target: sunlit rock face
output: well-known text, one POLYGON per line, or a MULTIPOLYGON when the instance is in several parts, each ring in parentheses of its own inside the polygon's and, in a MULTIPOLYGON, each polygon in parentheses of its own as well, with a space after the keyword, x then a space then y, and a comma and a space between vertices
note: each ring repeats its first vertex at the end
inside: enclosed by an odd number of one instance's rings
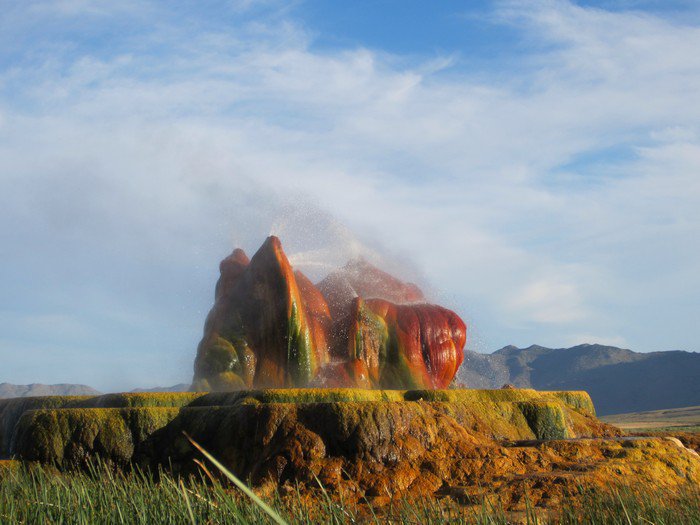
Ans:
POLYGON ((294 272, 276 237, 269 237, 249 262, 241 250, 236 251, 222 262, 220 267, 221 275, 217 287, 215 304, 208 316, 195 363, 194 388, 204 390, 230 390, 255 387, 281 387, 306 386, 329 360, 329 348, 327 340, 330 317, 323 297, 302 274, 294 272))
POLYGON ((455 313, 439 306, 426 304, 423 294, 415 285, 403 282, 364 261, 353 261, 315 286, 302 272, 293 270, 276 237, 269 237, 250 260, 239 248, 220 263, 221 276, 216 286, 215 303, 206 320, 204 335, 197 352, 193 389, 222 391, 249 388, 278 388, 311 386, 331 388, 353 387, 366 388, 446 388, 451 382, 462 361, 466 334, 466 325, 455 313))
POLYGON ((363 360, 366 365, 370 381, 377 387, 392 389, 410 388, 421 389, 447 389, 463 360, 463 349, 466 339, 466 324, 453 312, 436 305, 425 304, 397 305, 381 299, 364 300, 358 297, 352 302, 348 343, 348 357, 363 360))

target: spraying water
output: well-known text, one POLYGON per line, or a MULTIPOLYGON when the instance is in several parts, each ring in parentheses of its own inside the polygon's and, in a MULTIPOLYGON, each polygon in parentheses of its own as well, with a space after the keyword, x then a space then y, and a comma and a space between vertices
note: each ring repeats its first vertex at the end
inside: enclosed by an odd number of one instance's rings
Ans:
POLYGON ((350 261, 364 260, 376 266, 389 269, 392 273, 413 281, 418 272, 407 264, 407 257, 393 257, 380 247, 378 242, 373 243, 363 240, 350 229, 330 214, 312 205, 298 206, 287 205, 281 208, 280 212, 273 221, 269 233, 284 240, 285 250, 291 265, 303 272, 314 282, 319 281, 334 270, 344 266, 350 261))

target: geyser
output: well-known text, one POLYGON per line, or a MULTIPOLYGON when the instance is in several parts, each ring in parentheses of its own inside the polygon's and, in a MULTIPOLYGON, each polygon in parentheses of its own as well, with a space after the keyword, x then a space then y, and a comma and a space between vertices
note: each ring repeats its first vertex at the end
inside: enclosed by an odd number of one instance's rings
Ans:
POLYGON ((354 261, 328 276, 317 287, 302 273, 293 269, 277 237, 270 236, 250 260, 241 249, 237 249, 220 263, 220 278, 216 285, 215 302, 207 318, 196 356, 193 389, 222 391, 252 388, 331 387, 348 387, 402 389, 437 389, 449 386, 463 360, 463 350, 466 338, 466 325, 456 313, 442 307, 426 303, 422 292, 415 285, 403 282, 364 261, 354 261))
POLYGON ((420 290, 362 261, 351 262, 317 285, 292 268, 277 237, 270 237, 250 260, 242 250, 236 250, 221 263, 215 303, 207 319, 195 364, 194 390, 238 390, 234 392, 142 393, 112 394, 95 397, 56 397, 0 400, 0 456, 13 456, 27 462, 38 461, 61 469, 92 468, 95 456, 111 467, 201 476, 202 456, 189 444, 188 435, 222 462, 237 478, 247 480, 261 493, 296 494, 313 504, 322 484, 324 497, 334 494, 353 504, 365 501, 377 506, 392 504, 395 496, 430 497, 453 495, 471 503, 484 496, 484 486, 503 498, 505 508, 518 508, 531 497, 542 506, 582 492, 583 484, 606 488, 621 481, 641 479, 673 491, 696 486, 700 477, 698 457, 666 439, 619 439, 620 430, 598 421, 590 397, 584 392, 541 392, 517 389, 485 390, 447 389, 463 359, 466 326, 454 312, 426 302, 420 290))

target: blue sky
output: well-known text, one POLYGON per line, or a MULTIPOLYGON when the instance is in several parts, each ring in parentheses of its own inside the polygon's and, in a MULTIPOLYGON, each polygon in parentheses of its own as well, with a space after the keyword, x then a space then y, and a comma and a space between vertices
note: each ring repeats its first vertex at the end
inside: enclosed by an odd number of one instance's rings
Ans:
POLYGON ((58 0, 3 2, 0 20, 0 318, 0 382, 82 382, 108 391, 189 381, 196 346, 212 299, 219 260, 239 244, 252 253, 269 233, 279 234, 294 263, 315 277, 359 254, 420 283, 434 300, 456 309, 469 323, 468 348, 486 353, 508 344, 561 346, 600 341, 643 351, 678 349, 698 351, 700 298, 700 11, 697 2, 624 1, 620 2, 515 1, 493 2, 341 2, 256 0, 188 2, 58 0))

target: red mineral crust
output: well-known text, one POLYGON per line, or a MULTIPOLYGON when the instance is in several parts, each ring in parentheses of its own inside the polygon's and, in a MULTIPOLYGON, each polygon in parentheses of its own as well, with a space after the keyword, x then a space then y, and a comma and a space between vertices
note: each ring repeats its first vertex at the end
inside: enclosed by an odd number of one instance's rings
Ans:
POLYGON ((217 285, 216 301, 206 321, 203 339, 200 343, 195 364, 194 388, 205 390, 227 390, 256 387, 283 387, 306 386, 329 360, 329 350, 327 342, 328 327, 323 324, 329 322, 326 305, 321 295, 306 278, 300 275, 301 288, 277 237, 269 237, 246 266, 244 253, 239 249, 223 261, 220 268, 221 276, 217 285))
POLYGON ((332 321, 329 308, 323 296, 310 280, 301 271, 294 271, 296 282, 301 294, 302 301, 305 307, 307 313, 307 317, 312 334, 312 338, 316 345, 328 349, 330 345, 329 336, 331 332, 332 325, 332 321))
POLYGON ((466 325, 455 313, 439 306, 425 303, 423 294, 415 285, 403 282, 364 261, 353 261, 315 286, 302 272, 293 271, 277 237, 269 237, 250 261, 242 250, 238 249, 220 263, 221 276, 216 286, 215 303, 207 318, 203 338, 198 348, 193 388, 203 390, 230 390, 249 388, 317 386, 325 387, 396 388, 445 388, 450 384, 462 362, 466 333, 466 325))
POLYGON ((402 388, 441 389, 449 386, 463 360, 463 349, 466 339, 466 325, 455 313, 439 306, 429 304, 397 305, 381 299, 368 299, 356 298, 352 303, 353 314, 349 317, 351 324, 348 330, 348 357, 365 361, 372 384, 378 388, 398 389, 402 388))

